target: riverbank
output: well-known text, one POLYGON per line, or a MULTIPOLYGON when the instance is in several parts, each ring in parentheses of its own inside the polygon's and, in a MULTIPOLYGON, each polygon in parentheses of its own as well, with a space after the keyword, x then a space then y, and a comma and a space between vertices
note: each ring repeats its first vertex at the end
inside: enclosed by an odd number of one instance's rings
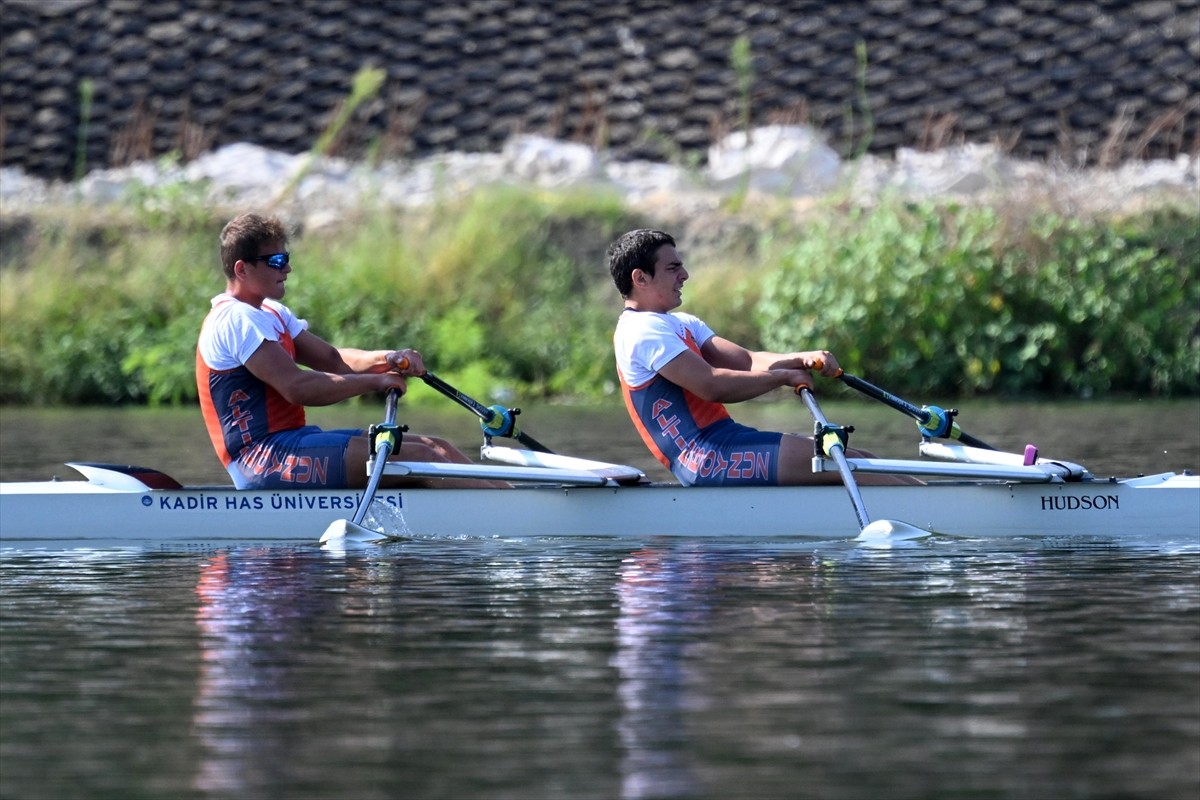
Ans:
POLYGON ((95 173, 70 186, 2 175, 4 245, 0 255, 0 401, 11 403, 186 403, 195 400, 190 357, 208 298, 221 288, 215 238, 228 215, 250 208, 280 212, 292 227, 296 265, 287 298, 326 338, 345 344, 411 344, 431 354, 435 370, 470 392, 526 398, 598 398, 615 392, 609 338, 619 303, 603 264, 604 247, 630 227, 658 226, 676 233, 692 273, 684 307, 748 346, 784 349, 820 344, 836 351, 845 365, 895 389, 954 396, 996 394, 1173 396, 1200 394, 1200 232, 1195 158, 1079 173, 1012 161, 985 147, 900 155, 882 166, 870 157, 844 164, 807 130, 778 128, 720 142, 703 169, 649 163, 617 164, 586 148, 530 137, 515 138, 502 154, 447 156, 411 164, 356 164, 234 145, 187 164, 166 161, 95 173))

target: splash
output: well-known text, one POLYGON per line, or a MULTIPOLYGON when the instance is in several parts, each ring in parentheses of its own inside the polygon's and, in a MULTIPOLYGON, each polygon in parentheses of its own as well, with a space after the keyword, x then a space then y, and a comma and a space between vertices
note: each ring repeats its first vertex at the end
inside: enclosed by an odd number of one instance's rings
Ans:
POLYGON ((403 509, 390 503, 374 501, 369 507, 363 521, 364 526, 381 532, 391 537, 410 537, 412 532, 405 518, 403 509))

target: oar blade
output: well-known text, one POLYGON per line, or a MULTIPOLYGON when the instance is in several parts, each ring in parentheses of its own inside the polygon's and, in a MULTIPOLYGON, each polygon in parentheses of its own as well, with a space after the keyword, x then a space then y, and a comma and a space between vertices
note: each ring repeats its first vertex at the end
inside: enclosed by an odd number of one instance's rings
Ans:
POLYGON ((329 525, 319 540, 322 545, 353 543, 360 544, 377 543, 393 538, 386 533, 369 529, 348 519, 338 519, 329 525))
POLYGON ((863 527, 856 540, 869 544, 889 544, 893 542, 914 540, 929 536, 930 532, 901 521, 884 519, 874 521, 863 527))

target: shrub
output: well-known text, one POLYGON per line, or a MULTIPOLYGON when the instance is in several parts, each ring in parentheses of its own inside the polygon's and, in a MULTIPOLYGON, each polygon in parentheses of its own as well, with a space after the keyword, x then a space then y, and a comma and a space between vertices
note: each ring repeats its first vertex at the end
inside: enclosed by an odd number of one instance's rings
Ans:
POLYGON ((861 371, 883 384, 956 396, 987 392, 1037 392, 1087 395, 1102 391, 1146 392, 1163 395, 1197 393, 1200 368, 1200 298, 1195 280, 1197 254, 1195 220, 1169 214, 1115 224, 1038 214, 1026 219, 1001 219, 995 210, 928 203, 855 210, 842 217, 825 217, 805 230, 767 281, 756 313, 766 344, 773 349, 828 347, 848 371, 861 371))

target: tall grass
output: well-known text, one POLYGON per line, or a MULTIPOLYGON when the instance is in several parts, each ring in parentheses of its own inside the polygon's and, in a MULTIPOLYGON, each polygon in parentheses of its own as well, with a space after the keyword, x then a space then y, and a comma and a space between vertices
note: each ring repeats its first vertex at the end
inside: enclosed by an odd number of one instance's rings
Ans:
POLYGON ((80 100, 80 122, 77 137, 74 178, 77 183, 85 176, 87 167, 87 145, 95 92, 94 83, 90 78, 84 78, 79 84, 80 100))
POLYGON ((273 200, 272 205, 277 207, 293 194, 310 170, 316 158, 329 154, 333 146, 359 107, 377 94, 383 86, 386 79, 386 73, 384 69, 367 65, 359 69, 352 80, 350 91, 346 99, 341 102, 333 118, 314 144, 301 168, 297 170, 273 200))

